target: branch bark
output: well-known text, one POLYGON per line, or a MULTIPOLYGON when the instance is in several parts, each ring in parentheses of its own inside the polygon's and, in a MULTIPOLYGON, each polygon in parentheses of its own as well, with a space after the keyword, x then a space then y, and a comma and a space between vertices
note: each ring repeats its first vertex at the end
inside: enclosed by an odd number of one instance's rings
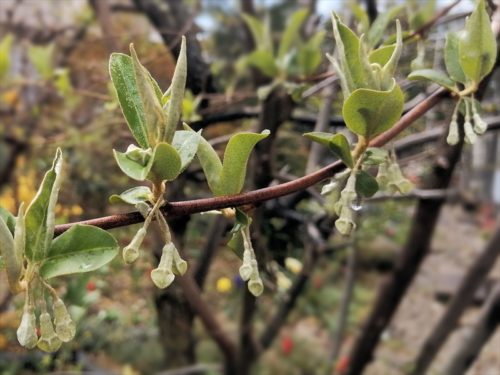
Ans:
POLYGON ((500 254, 500 226, 485 249, 471 266, 453 297, 446 311, 431 332, 430 336, 426 339, 422 346, 413 371, 412 375, 422 375, 426 373, 430 365, 450 334, 456 326, 462 314, 472 301, 475 293, 494 265, 496 260, 500 254))
POLYGON ((461 375, 466 373, 469 368, 475 361, 484 346, 500 324, 500 283, 497 283, 481 312, 480 316, 476 324, 470 331, 466 338, 463 340, 461 345, 451 358, 446 369, 443 372, 444 375, 461 375))
MULTIPOLYGON (((334 175, 346 167, 340 162, 335 162, 317 171, 292 181, 236 195, 175 202, 169 202, 162 208, 162 212, 169 217, 173 217, 187 215, 230 207, 236 207, 251 204, 256 204, 287 195, 303 190, 334 175)), ((445 89, 439 89, 408 112, 391 129, 377 137, 369 145, 373 147, 379 147, 384 145, 394 138, 434 106, 439 103, 446 93, 445 89)), ((56 237, 76 224, 94 225, 103 229, 111 229, 134 224, 144 221, 143 216, 137 212, 107 216, 83 221, 64 224, 56 226, 55 231, 56 237)))

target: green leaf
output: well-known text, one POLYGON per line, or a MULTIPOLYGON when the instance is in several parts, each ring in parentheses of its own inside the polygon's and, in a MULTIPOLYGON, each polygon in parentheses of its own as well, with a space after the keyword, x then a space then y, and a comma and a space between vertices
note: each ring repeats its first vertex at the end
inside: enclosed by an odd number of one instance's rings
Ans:
MULTIPOLYGON (((243 13, 242 16, 243 19, 250 31, 254 40, 256 47, 256 49, 260 49, 265 50, 266 42, 265 38, 266 38, 264 31, 264 24, 259 20, 251 15, 243 13)), ((272 55, 272 51, 267 51, 271 52, 272 55)))
POLYGON ((390 59, 397 45, 394 44, 390 45, 385 45, 369 53, 369 62, 372 63, 377 63, 381 66, 384 66, 390 59))
POLYGON ((392 127, 399 119, 403 110, 404 98, 401 89, 393 79, 393 86, 391 90, 385 91, 379 91, 368 89, 357 89, 350 95, 344 103, 342 113, 347 126, 351 131, 359 135, 363 136, 369 140, 392 127))
POLYGON ((366 11, 358 3, 354 1, 350 1, 349 6, 353 15, 356 19, 361 27, 361 31, 360 31, 358 26, 358 32, 365 33, 369 28, 370 24, 369 17, 366 11))
POLYGON ((155 147, 149 166, 148 179, 154 182, 169 181, 174 180, 179 175, 181 168, 181 159, 175 148, 168 144, 169 143, 160 142, 155 147))
POLYGON ((365 152, 363 162, 363 164, 368 165, 379 165, 384 162, 387 158, 388 154, 387 150, 380 148, 373 147, 369 147, 365 152))
POLYGON ((347 139, 343 134, 339 133, 332 135, 328 133, 318 132, 305 133, 304 136, 316 142, 328 147, 332 152, 350 168, 354 166, 349 143, 347 139))
POLYGON ((334 135, 331 139, 329 143, 329 147, 331 151, 341 159, 348 167, 353 168, 354 166, 354 162, 352 158, 350 147, 349 143, 346 137, 343 134, 339 133, 334 135))
POLYGON ((113 149, 114 156, 117 163, 122 172, 133 179, 140 181, 144 181, 148 174, 150 169, 150 165, 149 161, 146 163, 142 163, 138 161, 132 159, 125 153, 119 152, 113 149))
POLYGON ((322 59, 322 53, 320 47, 326 33, 323 31, 317 33, 307 42, 302 45, 299 49, 297 55, 297 59, 300 69, 300 74, 305 77, 309 76, 315 72, 321 63, 322 59))
POLYGON ((135 187, 127 190, 119 195, 113 194, 109 199, 110 203, 114 204, 115 203, 124 203, 134 205, 141 202, 145 202, 151 200, 152 196, 152 193, 149 187, 143 186, 138 186, 140 187, 135 187))
POLYGON ((389 23, 404 7, 403 5, 399 5, 391 8, 384 12, 379 14, 375 21, 374 21, 366 35, 367 35, 367 42, 369 47, 373 47, 377 45, 380 41, 389 23))
POLYGON ((149 72, 147 70, 140 62, 133 46, 131 43, 130 50, 137 88, 144 110, 144 117, 147 134, 148 144, 153 147, 157 141, 162 140, 161 135, 165 133, 165 128, 167 120, 160 101, 157 96, 154 86, 151 81, 149 72))
POLYGON ((113 85, 116 91, 119 103, 130 130, 140 147, 145 148, 149 147, 144 108, 139 94, 135 76, 134 69, 131 57, 120 53, 113 53, 110 58, 109 69, 113 85))
POLYGON ((171 145, 175 148, 178 153, 181 160, 181 168, 180 172, 184 171, 189 165, 196 154, 201 138, 201 129, 199 132, 185 131, 176 131, 171 145))
POLYGON ((493 68, 496 60, 497 48, 495 37, 491 27, 490 19, 486 11, 484 0, 479 0, 475 9, 466 22, 464 31, 460 34, 459 43, 459 57, 460 65, 467 78, 478 84, 493 68))
POLYGON ((11 48, 14 38, 12 34, 6 34, 0 42, 0 79, 2 79, 6 76, 10 69, 10 63, 11 61, 10 56, 11 48))
POLYGON ((418 70, 411 72, 408 76, 408 80, 428 80, 436 83, 450 90, 455 90, 455 82, 450 78, 443 72, 432 69, 421 69, 423 70, 418 70))
POLYGON ((240 193, 244 183, 246 172, 247 163, 251 152, 257 143, 261 140, 265 138, 270 134, 269 130, 263 130, 260 134, 254 133, 244 132, 236 134, 231 137, 225 150, 223 165, 217 190, 213 192, 217 195, 231 195, 240 193))
POLYGON ((459 37, 458 33, 451 32, 447 34, 446 39, 444 54, 444 58, 447 71, 450 77, 454 80, 465 84, 467 79, 460 65, 459 48, 459 37))
POLYGON ((300 39, 300 29, 308 14, 308 9, 302 9, 296 11, 292 14, 290 18, 287 22, 287 25, 281 38, 281 41, 279 45, 277 58, 281 60, 288 53, 295 42, 300 39))
POLYGON ((3 220, 7 226, 13 236, 14 233, 15 225, 15 217, 8 211, 5 208, 1 207, 0 208, 0 220, 3 220))
POLYGON ((231 232, 231 239, 228 241, 227 246, 241 259, 243 259, 244 247, 244 242, 243 237, 241 231, 237 231, 231 232))
MULTIPOLYGON (((199 161, 201 165, 208 183, 209 187, 212 192, 216 191, 219 183, 220 177, 222 170, 222 163, 217 153, 210 144, 207 140, 200 136, 200 142, 198 146, 197 152, 197 156, 199 161)), ((194 132, 187 124, 184 124, 184 128, 194 132)))
POLYGON ((52 240, 54 228, 54 217, 55 207, 61 182, 62 156, 62 151, 58 148, 51 169, 46 173, 37 193, 27 209, 25 217, 26 233, 26 243, 25 254, 29 260, 36 261, 43 259, 45 256, 52 240))
POLYGON ((374 195, 378 190, 379 186, 375 178, 368 173, 360 169, 356 174, 356 184, 355 189, 358 194, 364 197, 370 197, 374 195))
POLYGON ((332 18, 333 30, 341 69, 346 76, 347 83, 349 87, 350 91, 352 91, 356 88, 365 86, 366 76, 364 72, 360 55, 360 40, 352 30, 342 23, 336 14, 332 14, 332 18))
POLYGON ((58 237, 53 241, 40 269, 40 273, 43 278, 48 279, 63 275, 88 272, 98 269, 112 260, 117 254, 119 248, 117 242, 113 236, 107 232, 99 228, 86 225, 75 225, 58 237))
POLYGON ((246 61, 249 65, 254 67, 260 70, 264 74, 269 77, 275 77, 278 73, 278 68, 274 59, 274 57, 270 51, 264 50, 256 50, 251 53, 246 57, 246 61))
POLYGON ((9 228, 3 218, 0 218, 0 255, 6 266, 9 285, 16 286, 21 270, 21 264, 18 260, 15 250, 13 236, 9 228))
POLYGON ((54 72, 53 65, 53 58, 54 44, 52 43, 46 46, 30 45, 28 48, 28 56, 30 61, 33 65, 38 73, 43 79, 48 80, 52 78, 54 72))
POLYGON ((179 124, 182 113, 182 106, 187 76, 186 38, 183 35, 182 38, 180 50, 170 89, 170 99, 166 105, 167 115, 165 131, 160 138, 162 140, 168 143, 171 143, 175 132, 179 124))

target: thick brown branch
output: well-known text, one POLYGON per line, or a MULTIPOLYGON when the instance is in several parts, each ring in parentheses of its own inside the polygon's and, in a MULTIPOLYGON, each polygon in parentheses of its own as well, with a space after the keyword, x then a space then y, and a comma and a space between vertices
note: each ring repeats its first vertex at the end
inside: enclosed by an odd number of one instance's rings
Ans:
MULTIPOLYGON (((170 202, 161 209, 167 216, 172 217, 187 215, 230 207, 235 207, 250 204, 256 204, 303 190, 332 176, 346 167, 340 162, 335 162, 313 173, 304 176, 296 180, 273 186, 241 194, 230 196, 217 197, 177 202, 170 202)), ((393 128, 377 137, 371 142, 369 146, 381 147, 394 138, 438 103, 447 91, 439 89, 404 115, 393 128)), ((55 235, 59 235, 73 226, 77 224, 93 225, 105 229, 110 229, 138 223, 145 219, 137 212, 115 215, 55 226, 55 235)))

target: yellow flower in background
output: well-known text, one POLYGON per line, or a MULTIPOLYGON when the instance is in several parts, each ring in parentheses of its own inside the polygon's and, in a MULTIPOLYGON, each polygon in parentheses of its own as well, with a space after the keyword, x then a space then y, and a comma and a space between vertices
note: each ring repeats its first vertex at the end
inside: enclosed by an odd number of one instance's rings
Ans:
POLYGON ((232 282, 229 278, 225 277, 222 277, 218 279, 216 284, 216 288, 219 293, 225 293, 229 292, 232 288, 232 282))
POLYGON ((12 190, 8 188, 4 190, 4 191, 0 196, 0 207, 2 207, 12 213, 17 211, 16 208, 16 201, 14 198, 12 190))
POLYGON ((301 262, 295 258, 287 257, 285 260, 285 267, 291 272, 295 274, 297 274, 301 272, 303 266, 301 262))
POLYGON ((82 207, 78 205, 72 205, 71 208, 71 215, 75 216, 79 216, 82 215, 83 211, 82 207))

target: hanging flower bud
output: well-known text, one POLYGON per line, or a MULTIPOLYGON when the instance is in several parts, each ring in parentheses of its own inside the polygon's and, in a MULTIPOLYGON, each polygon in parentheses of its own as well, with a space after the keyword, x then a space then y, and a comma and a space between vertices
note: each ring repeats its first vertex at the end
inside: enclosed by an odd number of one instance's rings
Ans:
POLYGON ((388 166, 388 162, 387 160, 385 161, 379 165, 377 174, 376 179, 380 189, 386 189, 388 185, 389 181, 388 166))
POLYGON ((447 138, 447 143, 450 145, 454 145, 458 144, 459 140, 458 123, 456 119, 452 119, 452 120, 449 127, 449 132, 447 138))
POLYGON ((473 129, 472 125, 470 121, 465 121, 464 126, 465 138, 465 142, 467 142, 469 144, 474 144, 477 138, 477 136, 473 129))
POLYGON ((62 343, 58 336, 55 332, 52 323, 50 314, 47 312, 42 312, 40 316, 40 326, 41 336, 37 344, 38 348, 46 352, 52 352, 57 351, 60 347, 62 343))
POLYGON ((478 134, 480 135, 485 133, 488 127, 488 124, 484 121, 482 119, 478 113, 474 113, 473 117, 474 125, 474 131, 478 134))
POLYGON ((158 267, 151 272, 151 278, 154 283, 158 288, 163 289, 167 287, 172 283, 175 278, 175 276, 172 271, 172 267, 174 251, 175 247, 173 243, 168 243, 163 247, 162 254, 158 267))
POLYGON ((402 194, 408 194, 414 187, 412 183, 407 179, 403 175, 397 161, 394 161, 389 167, 388 171, 389 175, 389 180, 388 187, 390 191, 394 193, 398 192, 402 194))
POLYGON ((248 281, 250 278, 252 274, 253 269, 252 266, 252 255, 250 250, 245 250, 243 254, 243 264, 240 266, 239 271, 240 276, 243 281, 248 281))
POLYGON ((335 222, 335 226, 338 231, 343 235, 348 235, 356 228, 356 224, 353 219, 353 212, 350 206, 344 206, 341 211, 341 213, 339 217, 335 222))
POLYGON ((17 338, 20 344, 24 347, 31 349, 35 347, 37 343, 38 339, 36 332, 36 317, 34 313, 33 307, 25 305, 20 325, 17 331, 17 338))
POLYGON ((61 299, 57 299, 53 305, 55 331, 60 340, 64 342, 70 342, 74 337, 76 332, 76 328, 75 324, 71 318, 70 314, 68 312, 64 303, 61 299))
POLYGON ((173 260, 173 270, 175 274, 183 275, 186 273, 188 266, 186 261, 181 258, 179 253, 175 246, 174 245, 173 260))
POLYGON ((258 275, 256 278, 252 278, 248 283, 248 290, 256 297, 260 296, 264 289, 264 287, 261 279, 258 275))
POLYGON ((128 246, 125 247, 122 254, 123 258, 126 263, 130 264, 136 261, 139 256, 139 248, 143 241, 146 234, 146 228, 140 228, 128 246))

